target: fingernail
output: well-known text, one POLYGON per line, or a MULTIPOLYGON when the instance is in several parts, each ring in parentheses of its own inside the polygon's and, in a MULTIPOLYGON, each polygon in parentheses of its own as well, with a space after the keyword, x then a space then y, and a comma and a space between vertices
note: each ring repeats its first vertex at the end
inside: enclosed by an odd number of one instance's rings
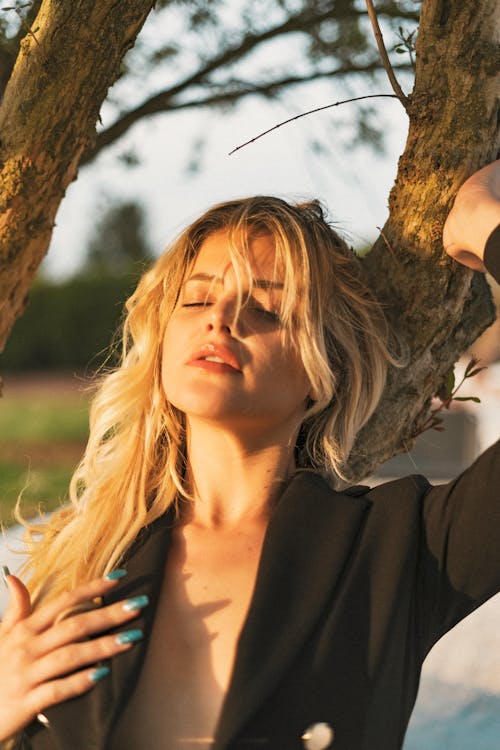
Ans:
POLYGON ((99 681, 110 673, 110 669, 104 666, 95 669, 89 674, 89 678, 91 682, 95 683, 99 681))
POLYGON ((123 578, 127 573, 128 572, 124 569, 117 569, 113 571, 112 571, 104 576, 105 580, 117 580, 123 578))
POLYGON ((147 606, 149 602, 149 599, 147 595, 141 595, 127 600, 123 603, 122 608, 126 611, 130 611, 139 610, 147 606))
POLYGON ((8 567, 4 565, 2 567, 2 579, 4 583, 5 586, 8 587, 7 578, 10 574, 10 571, 8 567))
POLYGON ((124 645, 129 643, 133 643, 142 639, 143 637, 143 631, 139 629, 125 631, 116 636, 116 642, 120 645, 124 645))

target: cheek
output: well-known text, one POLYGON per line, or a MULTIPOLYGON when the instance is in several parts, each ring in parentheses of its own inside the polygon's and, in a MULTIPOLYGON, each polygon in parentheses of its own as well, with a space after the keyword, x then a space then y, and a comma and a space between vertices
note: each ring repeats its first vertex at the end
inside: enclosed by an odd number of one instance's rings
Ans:
POLYGON ((310 383, 301 359, 298 354, 284 352, 282 348, 276 347, 274 354, 269 361, 268 377, 271 390, 282 395, 284 399, 289 398, 294 401, 300 402, 306 400, 310 391, 310 383))
POLYGON ((299 354, 293 354, 289 360, 290 379, 294 384, 294 388, 299 400, 306 401, 310 394, 311 386, 309 379, 299 354))

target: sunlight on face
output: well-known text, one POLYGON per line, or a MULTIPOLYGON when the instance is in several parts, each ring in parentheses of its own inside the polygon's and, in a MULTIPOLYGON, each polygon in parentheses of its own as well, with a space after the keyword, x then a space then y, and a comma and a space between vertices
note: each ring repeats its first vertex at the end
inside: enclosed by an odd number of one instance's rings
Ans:
POLYGON ((270 235, 260 235, 249 240, 250 262, 253 280, 251 295, 245 280, 241 291, 229 252, 228 238, 226 232, 218 232, 209 236, 202 244, 195 261, 182 287, 175 310, 167 326, 163 345, 162 382, 167 399, 191 419, 199 418, 235 429, 281 430, 290 431, 295 428, 304 413, 309 383, 299 356, 283 344, 279 315, 282 281, 276 273, 274 244, 270 235), (239 290, 242 304, 237 318, 239 290))

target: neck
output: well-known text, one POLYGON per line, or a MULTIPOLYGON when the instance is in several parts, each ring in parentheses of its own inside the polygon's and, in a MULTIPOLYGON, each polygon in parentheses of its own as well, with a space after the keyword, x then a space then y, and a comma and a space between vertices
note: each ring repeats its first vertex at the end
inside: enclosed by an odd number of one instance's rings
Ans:
POLYGON ((229 528, 242 523, 266 523, 271 510, 281 493, 294 468, 293 441, 288 433, 284 435, 266 435, 265 442, 260 438, 254 441, 245 436, 243 440, 240 435, 202 423, 190 423, 188 433, 188 473, 189 489, 195 500, 189 512, 189 522, 210 528, 223 527, 229 528))

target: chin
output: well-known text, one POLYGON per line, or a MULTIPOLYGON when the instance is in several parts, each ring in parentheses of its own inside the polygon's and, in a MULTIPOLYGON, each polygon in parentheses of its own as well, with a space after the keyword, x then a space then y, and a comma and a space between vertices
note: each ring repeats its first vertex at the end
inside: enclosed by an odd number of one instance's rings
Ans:
POLYGON ((195 418, 218 421, 232 421, 242 416, 243 410, 232 404, 228 404, 226 399, 223 401, 215 399, 200 398, 198 396, 194 398, 174 399, 169 399, 170 403, 176 408, 185 414, 187 418, 195 418))

